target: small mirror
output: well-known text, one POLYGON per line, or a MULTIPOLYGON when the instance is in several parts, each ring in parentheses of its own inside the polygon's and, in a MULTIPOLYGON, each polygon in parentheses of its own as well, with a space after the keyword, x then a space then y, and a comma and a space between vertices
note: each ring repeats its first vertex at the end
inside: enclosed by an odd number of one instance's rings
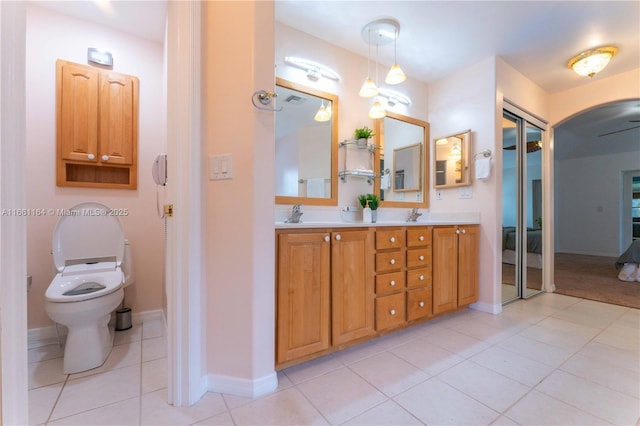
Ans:
POLYGON ((275 158, 276 181, 275 186, 275 204, 337 205, 337 162, 338 96, 297 84, 277 77, 276 82, 277 105, 283 109, 276 113, 275 131, 276 135, 275 158))
POLYGON ((434 139, 434 159, 435 163, 434 172, 434 188, 440 188, 471 185, 471 179, 469 171, 470 160, 469 155, 471 140, 471 131, 469 130, 456 134, 434 139))
POLYGON ((381 198, 381 207, 428 207, 428 175, 427 170, 429 150, 425 148, 425 143, 429 140, 428 133, 429 126, 426 122, 399 114, 388 112, 385 117, 374 122, 374 129, 377 149, 374 160, 376 176, 380 177, 376 182, 375 192, 381 198))

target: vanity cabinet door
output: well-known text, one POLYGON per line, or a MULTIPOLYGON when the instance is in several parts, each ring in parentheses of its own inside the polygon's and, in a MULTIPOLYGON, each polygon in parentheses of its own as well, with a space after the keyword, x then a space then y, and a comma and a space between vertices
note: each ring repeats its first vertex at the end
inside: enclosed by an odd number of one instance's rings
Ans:
POLYGON ((466 225, 459 228, 460 232, 458 235, 459 240, 458 263, 458 306, 464 306, 478 301, 479 270, 479 227, 474 225, 466 225))
POLYGON ((373 271, 374 235, 373 230, 350 230, 331 232, 331 254, 332 328, 332 342, 334 346, 374 334, 374 278, 373 271))
POLYGON ((101 162, 110 164, 131 165, 135 157, 135 152, 137 148, 137 137, 138 131, 137 127, 138 95, 138 79, 132 76, 111 72, 105 73, 100 76, 100 156, 101 162))
POLYGON ((453 310, 457 308, 458 255, 458 236, 456 232, 457 227, 438 227, 433 230, 433 311, 434 315, 453 310))
POLYGON ((329 324, 330 320, 330 241, 328 232, 311 232, 309 233, 278 233, 277 300, 276 364, 280 364, 330 348, 329 324))

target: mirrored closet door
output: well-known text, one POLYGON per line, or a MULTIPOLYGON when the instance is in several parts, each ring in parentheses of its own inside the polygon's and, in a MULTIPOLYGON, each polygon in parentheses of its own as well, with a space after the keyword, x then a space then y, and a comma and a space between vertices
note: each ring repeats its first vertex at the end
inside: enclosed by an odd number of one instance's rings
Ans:
POLYGON ((542 159, 544 135, 544 123, 513 107, 507 107, 503 114, 503 189, 502 230, 502 302, 506 303, 517 299, 530 297, 541 292, 543 287, 542 236, 543 217, 542 212, 542 159))

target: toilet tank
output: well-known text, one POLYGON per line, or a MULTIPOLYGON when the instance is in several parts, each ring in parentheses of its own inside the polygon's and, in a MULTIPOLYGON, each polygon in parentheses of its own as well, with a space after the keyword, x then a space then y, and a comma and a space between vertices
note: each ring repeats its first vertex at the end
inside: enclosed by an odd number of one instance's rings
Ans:
POLYGON ((131 247, 128 239, 124 239, 124 255, 122 264, 121 268, 125 276, 125 280, 124 287, 128 286, 135 283, 135 272, 133 263, 132 258, 131 247))

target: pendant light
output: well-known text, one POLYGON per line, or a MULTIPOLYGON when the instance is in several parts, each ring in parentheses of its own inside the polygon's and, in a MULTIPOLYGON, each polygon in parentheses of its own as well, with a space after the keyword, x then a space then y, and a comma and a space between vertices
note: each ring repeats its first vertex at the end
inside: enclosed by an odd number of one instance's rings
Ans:
POLYGON ((378 89, 376 85, 373 81, 370 76, 370 62, 371 40, 371 31, 372 30, 368 29, 368 39, 367 37, 368 45, 368 49, 367 68, 368 66, 367 77, 359 92, 359 96, 362 97, 368 98, 376 96, 378 93, 378 89))
MULTIPOLYGON (((372 119, 378 119, 382 118, 386 116, 386 112, 380 101, 380 97, 376 95, 376 98, 367 116, 372 119)), ((378 45, 376 45, 376 55, 375 66, 376 82, 378 82, 378 45)))
POLYGON ((314 117, 314 120, 320 122, 325 122, 331 120, 330 105, 329 103, 326 109, 324 105, 324 101, 323 99, 321 105, 319 108, 314 117))
POLYGON ((394 33, 394 63, 390 69, 385 79, 385 83, 392 85, 395 85, 401 83, 406 80, 406 76, 400 67, 397 63, 397 45, 398 29, 394 33))

